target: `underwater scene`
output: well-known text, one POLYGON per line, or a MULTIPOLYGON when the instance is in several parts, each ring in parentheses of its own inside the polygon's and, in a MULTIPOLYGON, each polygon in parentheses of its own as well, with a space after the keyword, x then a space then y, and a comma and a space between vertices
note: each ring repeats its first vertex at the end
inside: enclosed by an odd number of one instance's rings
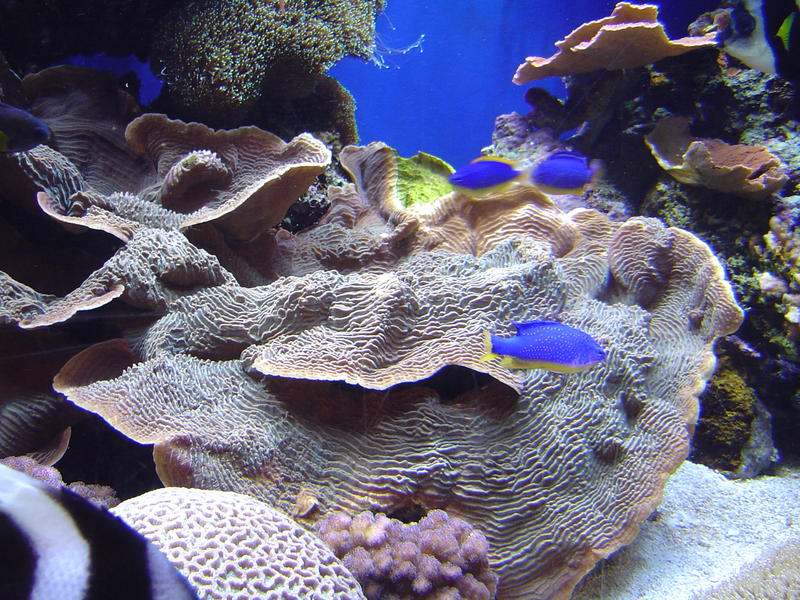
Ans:
POLYGON ((657 4, 588 0, 0 0, 0 600, 800 600, 800 0, 686 0, 657 4))

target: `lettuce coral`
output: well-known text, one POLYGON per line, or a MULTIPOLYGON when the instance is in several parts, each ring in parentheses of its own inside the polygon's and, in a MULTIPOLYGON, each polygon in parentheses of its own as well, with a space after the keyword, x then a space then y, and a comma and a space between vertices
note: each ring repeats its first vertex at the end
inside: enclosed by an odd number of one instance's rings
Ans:
MULTIPOLYGON (((538 191, 522 188, 480 203, 450 193, 410 211, 398 199, 396 153, 382 144, 344 148, 338 157, 354 181, 326 188, 332 208, 318 224, 295 235, 274 229, 238 238, 215 217, 182 229, 187 214, 216 209, 245 182, 225 151, 238 152, 238 132, 217 132, 148 115, 130 125, 132 142, 141 123, 156 124, 171 135, 146 137, 140 155, 125 144, 117 121, 111 121, 101 164, 119 166, 126 192, 114 191, 116 170, 98 171, 90 161, 73 161, 50 147, 8 159, 0 176, 25 180, 43 190, 32 207, 65 227, 106 231, 120 246, 72 292, 47 297, 20 283, 12 321, 31 333, 116 300, 146 310, 147 321, 83 350, 62 366, 53 387, 140 443, 153 443, 158 473, 165 483, 245 492, 312 519, 317 511, 393 511, 402 507, 440 508, 481 528, 490 544, 489 560, 500 576, 499 598, 565 598, 596 561, 634 539, 639 525, 657 504, 665 479, 685 457, 697 413, 697 397, 715 364, 713 342, 737 328, 742 317, 722 268, 707 245, 689 233, 640 216, 618 223, 593 210, 562 211, 538 191), (568 376, 541 371, 515 372, 481 361, 482 331, 506 332, 511 321, 558 319, 590 332, 608 349, 608 359, 593 370, 568 376), (195 195, 179 182, 184 175, 204 174, 195 195), (231 173, 231 180, 207 152, 214 152, 231 173)), ((253 170, 271 177, 288 166, 278 157, 253 170)), ((68 154, 85 157, 93 138, 76 138, 68 154)))
POLYGON ((716 45, 712 36, 696 36, 670 40, 667 35, 662 24, 657 20, 659 6, 648 4, 634 4, 626 2, 618 2, 610 16, 583 24, 555 45, 560 49, 549 58, 529 57, 519 66, 513 78, 514 83, 520 85, 551 76, 575 75, 601 69, 613 70, 642 66, 670 56, 674 56, 699 48, 716 45))
POLYGON ((673 177, 683 183, 702 186, 715 190, 747 198, 760 199, 780 190, 788 179, 782 168, 780 159, 765 148, 741 144, 732 145, 716 139, 693 138, 689 131, 689 120, 683 117, 671 117, 660 120, 651 133, 645 137, 646 144, 660 165, 673 177))

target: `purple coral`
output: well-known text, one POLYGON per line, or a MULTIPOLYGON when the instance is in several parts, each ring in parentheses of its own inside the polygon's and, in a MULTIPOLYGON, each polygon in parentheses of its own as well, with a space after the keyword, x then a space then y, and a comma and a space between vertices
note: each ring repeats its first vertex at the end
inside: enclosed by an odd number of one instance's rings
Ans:
POLYGON ((360 582, 368 600, 491 600, 495 594, 498 578, 488 565, 488 544, 484 535, 462 520, 451 516, 443 510, 434 510, 417 523, 404 524, 381 513, 363 512, 353 517, 341 512, 330 513, 316 524, 317 534, 332 547, 336 555, 360 582))
POLYGON ((116 496, 116 492, 111 488, 107 486, 86 483, 78 481, 68 485, 63 481, 61 473, 54 467, 41 464, 28 456, 15 456, 0 459, 0 463, 36 479, 53 488, 67 487, 73 492, 101 508, 112 508, 121 502, 116 496))

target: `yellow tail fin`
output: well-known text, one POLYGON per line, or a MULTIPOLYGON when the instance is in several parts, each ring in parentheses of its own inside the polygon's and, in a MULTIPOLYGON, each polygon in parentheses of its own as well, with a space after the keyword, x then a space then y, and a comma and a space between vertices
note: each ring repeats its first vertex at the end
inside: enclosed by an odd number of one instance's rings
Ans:
POLYGON ((485 330, 484 335, 484 353, 479 360, 484 361, 492 360, 500 355, 495 354, 492 350, 491 337, 489 332, 485 330))

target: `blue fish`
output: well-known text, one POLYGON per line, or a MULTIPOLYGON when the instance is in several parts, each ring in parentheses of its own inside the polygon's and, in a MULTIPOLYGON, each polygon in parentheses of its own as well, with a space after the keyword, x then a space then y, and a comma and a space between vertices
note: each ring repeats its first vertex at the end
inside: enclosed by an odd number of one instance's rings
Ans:
POLYGON ((198 600, 196 595, 185 579, 156 547, 118 518, 85 500, 66 488, 56 489, 4 465, 0 465, 0 539, 3 559, 0 563, 0 598, 20 600, 62 600, 67 597, 84 600, 123 598, 142 600, 198 600))
POLYGON ((516 181, 523 179, 525 172, 517 169, 514 161, 499 157, 484 156, 476 159, 464 167, 459 169, 449 176, 449 182, 462 193, 471 197, 480 197, 504 191, 516 181))
POLYGON ((600 171, 600 164, 596 161, 591 161, 585 156, 577 152, 565 151, 556 151, 551 154, 531 171, 530 179, 533 184, 542 191, 552 194, 575 194, 582 193, 584 187, 598 176, 600 171))
POLYGON ((514 337, 504 338, 485 333, 485 353, 481 360, 502 359, 500 364, 513 369, 544 369, 557 372, 577 372, 585 370, 605 359, 606 354, 602 347, 588 334, 576 328, 554 321, 531 321, 520 323, 512 323, 518 331, 514 337))
POLYGON ((50 129, 46 123, 25 110, 0 102, 0 152, 18 152, 28 150, 46 141, 52 134, 50 129))

